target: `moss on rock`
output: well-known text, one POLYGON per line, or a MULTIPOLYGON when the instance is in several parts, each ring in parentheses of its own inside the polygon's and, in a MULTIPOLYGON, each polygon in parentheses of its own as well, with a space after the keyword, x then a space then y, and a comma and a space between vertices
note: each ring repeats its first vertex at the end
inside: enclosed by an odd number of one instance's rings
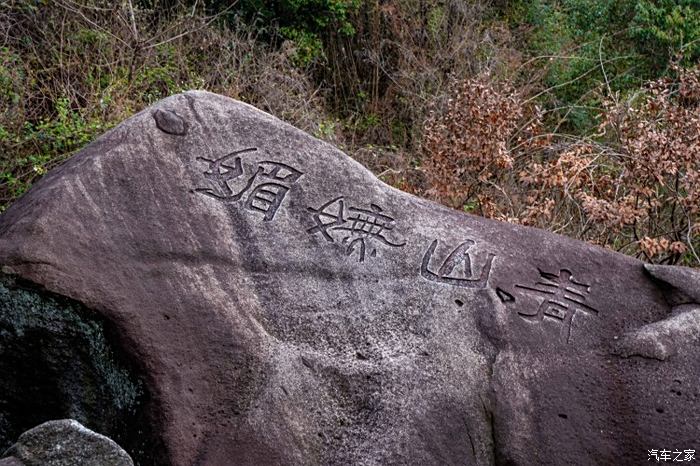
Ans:
POLYGON ((74 301, 49 293, 9 275, 0 275, 0 390, 0 452, 11 445, 21 433, 47 420, 65 418, 75 419, 92 429, 114 439, 142 464, 154 464, 148 457, 153 455, 152 435, 142 429, 149 424, 146 420, 147 393, 135 367, 115 342, 108 325, 100 316, 74 301))

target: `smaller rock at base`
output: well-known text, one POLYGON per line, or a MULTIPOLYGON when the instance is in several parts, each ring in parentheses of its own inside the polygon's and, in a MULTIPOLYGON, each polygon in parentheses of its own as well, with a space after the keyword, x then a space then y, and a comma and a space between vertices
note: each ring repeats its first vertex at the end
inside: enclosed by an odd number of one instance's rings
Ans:
POLYGON ((0 461, 0 466, 26 466, 26 465, 15 457, 7 457, 5 458, 1 458, 0 461))
POLYGON ((69 419, 50 421, 46 422, 23 433, 18 440, 5 454, 14 458, 15 463, 10 462, 6 464, 4 460, 0 460, 0 466, 134 466, 133 462, 127 453, 113 441, 107 437, 89 430, 77 421, 69 419))

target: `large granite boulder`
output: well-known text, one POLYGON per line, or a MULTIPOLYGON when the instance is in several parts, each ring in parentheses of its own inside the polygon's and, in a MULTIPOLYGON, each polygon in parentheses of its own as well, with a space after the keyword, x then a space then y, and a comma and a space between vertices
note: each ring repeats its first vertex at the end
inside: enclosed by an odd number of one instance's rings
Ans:
MULTIPOLYGON (((393 189, 338 150, 246 104, 204 92, 188 92, 165 99, 113 129, 43 179, 0 218, 0 265, 5 276, 35 293, 68 300, 104 320, 113 352, 133 362, 129 380, 142 381, 146 402, 134 406, 151 424, 153 465, 301 464, 638 464, 650 458, 649 450, 687 451, 700 447, 700 273, 687 269, 645 265, 632 258, 546 232, 465 215, 393 189)), ((138 464, 142 455, 126 448, 138 464)), ((68 410, 75 401, 59 399, 68 410)), ((3 325, 13 334, 12 319, 3 325)), ((12 366, 2 372, 12 380, 12 366)))

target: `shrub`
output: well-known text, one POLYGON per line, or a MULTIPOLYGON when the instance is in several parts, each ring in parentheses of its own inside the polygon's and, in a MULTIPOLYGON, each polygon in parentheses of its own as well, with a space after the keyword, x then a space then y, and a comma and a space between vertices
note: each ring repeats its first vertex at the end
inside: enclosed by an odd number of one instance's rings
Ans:
POLYGON ((455 83, 450 97, 442 108, 435 110, 426 123, 423 142, 424 155, 423 166, 430 187, 425 194, 451 206, 490 217, 508 217, 509 200, 503 197, 503 186, 511 185, 515 159, 521 157, 528 148, 539 142, 535 135, 539 128, 539 119, 535 108, 529 108, 524 104, 522 96, 511 86, 494 83, 487 75, 455 83), (533 118, 530 122, 526 122, 528 117, 533 118))
POLYGON ((36 178, 107 129, 163 97, 191 88, 203 88, 250 102, 307 130, 314 131, 320 122, 327 119, 312 81, 293 64, 294 47, 273 48, 258 41, 255 31, 245 27, 216 24, 214 19, 180 9, 166 13, 140 8, 130 8, 127 2, 114 6, 98 0, 80 3, 10 1, 3 6, 0 16, 0 32, 6 40, 0 50, 0 211, 31 185, 36 178))
POLYGON ((630 33, 639 52, 650 58, 655 63, 656 68, 664 70, 670 61, 677 56, 682 56, 684 64, 689 65, 696 63, 700 60, 700 0, 663 0, 659 1, 639 0, 636 5, 630 33))
POLYGON ((608 228, 621 237, 617 241, 627 241, 618 248, 627 251, 634 250, 651 261, 700 265, 697 251, 700 243, 700 102, 700 66, 693 69, 676 69, 678 80, 667 78, 652 83, 636 102, 619 103, 611 102, 606 111, 603 128, 612 135, 610 159, 618 166, 619 176, 610 179, 609 188, 596 198, 581 196, 585 211, 598 226, 591 233, 601 238, 608 228), (605 213, 607 206, 618 204, 617 212, 605 213))
POLYGON ((253 25, 265 41, 281 43, 284 39, 294 42, 295 53, 294 61, 297 66, 306 67, 324 59, 324 55, 321 37, 331 31, 350 36, 355 32, 351 19, 352 14, 361 6, 363 0, 279 0, 275 1, 257 0, 241 0, 234 2, 227 0, 207 0, 201 3, 197 0, 140 0, 140 5, 146 9, 154 11, 160 10, 197 9, 199 5, 209 15, 221 15, 221 19, 234 26, 241 21, 253 25))
POLYGON ((424 169, 430 184, 427 193, 453 206, 494 218, 543 228, 586 240, 654 262, 699 266, 700 241, 700 68, 676 69, 677 79, 666 78, 652 82, 642 92, 627 100, 611 99, 604 103, 598 140, 542 133, 538 111, 509 87, 481 81, 466 81, 457 85, 451 101, 426 124, 424 169))
MULTIPOLYGON (((605 96, 615 92, 631 94, 646 81, 666 76, 672 59, 682 55, 684 65, 692 65, 700 59, 700 0, 628 0, 612 1, 590 0, 525 0, 513 3, 507 15, 511 23, 521 28, 527 49, 536 59, 535 68, 544 68, 545 76, 543 84, 546 89, 540 100, 549 110, 548 123, 551 128, 562 128, 580 135, 592 133, 598 123, 597 116, 605 96)), ((532 66, 523 70, 528 76, 532 71, 532 66)))

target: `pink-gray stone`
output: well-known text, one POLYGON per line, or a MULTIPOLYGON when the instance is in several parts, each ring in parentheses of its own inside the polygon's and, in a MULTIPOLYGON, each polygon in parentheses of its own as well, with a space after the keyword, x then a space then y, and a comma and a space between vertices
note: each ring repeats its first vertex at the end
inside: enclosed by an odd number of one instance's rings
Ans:
POLYGON ((123 450, 112 440, 88 429, 78 422, 71 419, 47 421, 23 433, 12 447, 4 455, 10 455, 7 464, 3 465, 3 460, 0 460, 0 466, 13 466, 12 460, 19 466, 133 466, 134 464, 128 454, 123 450))
POLYGON ((0 466, 27 466, 15 457, 7 457, 5 458, 1 458, 0 461, 0 466))

